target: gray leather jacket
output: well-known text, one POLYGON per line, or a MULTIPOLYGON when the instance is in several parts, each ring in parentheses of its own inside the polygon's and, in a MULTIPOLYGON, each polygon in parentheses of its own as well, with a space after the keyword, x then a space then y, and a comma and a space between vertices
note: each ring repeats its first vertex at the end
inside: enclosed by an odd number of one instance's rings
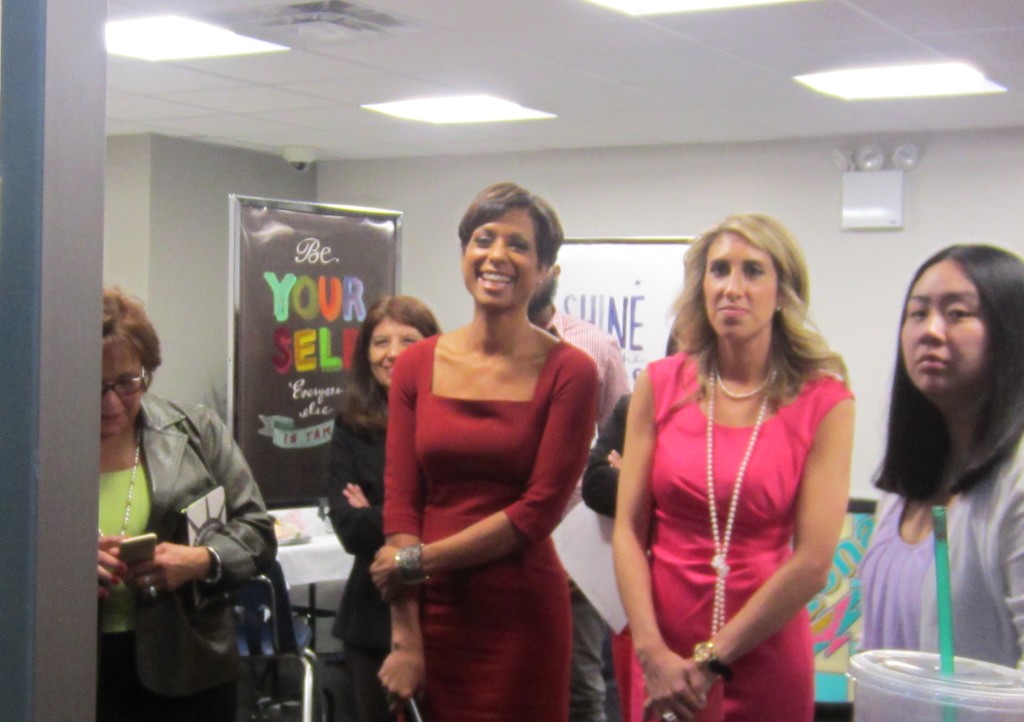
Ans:
POLYGON ((225 488, 228 523, 222 533, 216 533, 207 543, 220 556, 223 577, 215 586, 199 582, 187 584, 172 593, 163 593, 152 601, 140 595, 136 610, 136 638, 137 672, 143 685, 161 695, 186 696, 234 679, 238 675, 237 650, 228 594, 229 590, 268 568, 277 553, 272 521, 246 461, 221 420, 211 411, 203 407, 173 403, 148 394, 143 398, 141 414, 143 452, 150 485, 151 510, 147 529, 157 534, 160 540, 188 544, 187 523, 181 510, 219 484, 225 488))

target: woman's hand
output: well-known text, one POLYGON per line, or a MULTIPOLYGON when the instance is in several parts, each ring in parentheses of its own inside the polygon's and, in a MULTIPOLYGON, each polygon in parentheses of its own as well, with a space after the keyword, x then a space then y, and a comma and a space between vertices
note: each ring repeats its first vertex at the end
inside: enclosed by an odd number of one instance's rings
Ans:
POLYGON ((369 508, 370 505, 360 486, 350 483, 344 487, 343 494, 352 508, 369 508))
POLYGON ((618 471, 621 468, 622 458, 619 452, 613 449, 607 456, 607 460, 610 466, 618 471))
POLYGON ((97 594, 99 599, 109 598, 110 588, 122 582, 121 576, 127 571, 127 566, 118 559, 121 537, 115 536, 100 536, 98 542, 98 589, 97 594))
POLYGON ((646 688, 645 715, 644 719, 659 722, 667 715, 669 720, 676 719, 684 721, 695 720, 697 713, 706 706, 707 693, 716 678, 714 674, 700 667, 691 659, 685 659, 666 648, 642 659, 641 663, 646 688))
POLYGON ((124 580, 142 593, 148 594, 151 587, 158 592, 172 592, 188 582, 205 579, 210 574, 210 552, 205 546, 195 547, 163 542, 156 546, 153 559, 140 562, 130 566, 124 580))
POLYGON ((370 569, 371 575, 385 602, 390 602, 398 596, 404 586, 399 576, 396 559, 396 555, 399 549, 393 546, 385 545, 378 550, 370 569))
POLYGON ((378 676, 386 691, 389 709, 393 714, 402 710, 410 698, 421 696, 425 673, 425 662, 422 650, 408 649, 395 649, 385 658, 378 676))

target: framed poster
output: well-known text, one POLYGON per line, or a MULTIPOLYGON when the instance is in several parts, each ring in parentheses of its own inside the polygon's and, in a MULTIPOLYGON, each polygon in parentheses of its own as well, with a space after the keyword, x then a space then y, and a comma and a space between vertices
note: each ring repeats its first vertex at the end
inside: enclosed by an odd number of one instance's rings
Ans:
POLYGON ((623 352, 627 373, 632 383, 648 363, 664 356, 672 324, 672 307, 683 285, 683 258, 692 238, 566 239, 559 252, 558 261, 561 271, 555 303, 560 311, 595 324, 615 338, 623 352))
POLYGON ((326 458, 358 331, 367 309, 381 295, 394 293, 398 271, 401 213, 396 211, 231 196, 233 318, 229 321, 235 341, 228 395, 228 416, 235 436, 269 505, 290 506, 313 503, 326 495, 326 458))

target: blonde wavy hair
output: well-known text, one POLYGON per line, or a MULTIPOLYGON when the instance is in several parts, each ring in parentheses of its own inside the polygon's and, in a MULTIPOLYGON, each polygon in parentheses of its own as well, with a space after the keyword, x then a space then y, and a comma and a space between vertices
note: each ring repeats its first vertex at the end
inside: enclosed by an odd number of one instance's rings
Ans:
POLYGON ((771 258, 778 278, 778 309, 773 318, 770 358, 776 374, 766 389, 770 403, 777 407, 798 394, 805 382, 823 375, 832 375, 847 383, 847 372, 842 358, 830 348, 808 317, 809 295, 809 279, 803 253, 792 235, 778 220, 765 215, 749 213, 731 216, 699 237, 688 250, 685 259, 685 285, 674 305, 675 319, 671 334, 679 349, 694 357, 698 364, 701 378, 700 393, 704 394, 717 353, 717 336, 707 316, 703 284, 710 246, 723 234, 731 233, 741 237, 771 258))

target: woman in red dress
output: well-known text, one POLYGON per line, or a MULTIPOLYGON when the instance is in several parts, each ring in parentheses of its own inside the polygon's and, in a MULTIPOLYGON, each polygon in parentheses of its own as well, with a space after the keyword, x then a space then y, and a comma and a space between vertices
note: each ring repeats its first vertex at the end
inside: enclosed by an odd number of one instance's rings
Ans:
POLYGON ((386 457, 384 522, 387 545, 378 553, 372 569, 375 582, 392 605, 392 649, 379 674, 396 707, 413 695, 422 696, 426 720, 450 722, 564 722, 568 715, 571 626, 567 579, 550 539, 583 468, 597 407, 597 373, 589 356, 528 323, 527 306, 538 280, 555 260, 563 235, 556 215, 547 203, 511 182, 489 186, 477 196, 459 224, 464 282, 475 303, 470 325, 412 346, 397 360, 390 393, 386 457))
POLYGON ((633 675, 634 719, 810 722, 813 716, 813 676, 811 636, 805 605, 825 584, 847 505, 853 426, 853 399, 845 383, 843 362, 807 323, 808 279, 801 251, 784 226, 767 216, 748 214, 733 216, 697 240, 686 255, 686 283, 679 300, 673 333, 681 353, 651 364, 637 381, 629 410, 613 543, 617 580, 633 636, 639 667, 633 675))

